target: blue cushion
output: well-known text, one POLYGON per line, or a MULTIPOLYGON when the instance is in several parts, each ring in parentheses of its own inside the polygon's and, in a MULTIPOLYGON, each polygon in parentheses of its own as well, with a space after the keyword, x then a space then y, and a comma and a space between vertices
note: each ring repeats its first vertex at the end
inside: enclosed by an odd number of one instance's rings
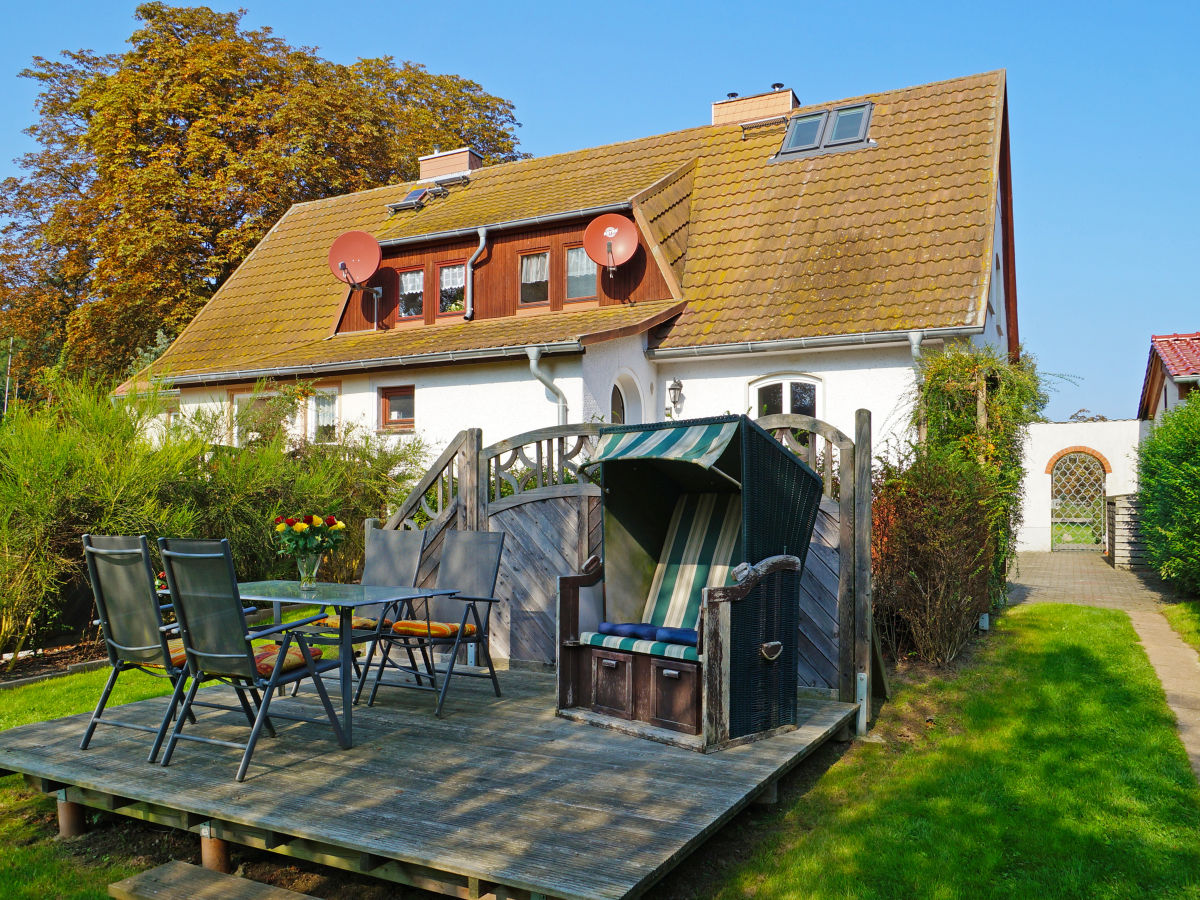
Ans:
POLYGON ((674 643, 667 643, 638 639, 634 637, 623 637, 592 632, 581 632, 580 637, 581 644, 601 647, 609 649, 642 653, 663 657, 693 661, 699 660, 697 647, 674 643))
POLYGON ((639 623, 617 623, 601 622, 598 627, 598 633, 606 635, 613 635, 621 637, 633 637, 641 640, 654 641, 658 630, 654 625, 639 623))
POLYGON ((693 646, 698 646, 698 633, 696 629, 688 628, 658 627, 655 632, 653 639, 660 642, 675 643, 693 646))

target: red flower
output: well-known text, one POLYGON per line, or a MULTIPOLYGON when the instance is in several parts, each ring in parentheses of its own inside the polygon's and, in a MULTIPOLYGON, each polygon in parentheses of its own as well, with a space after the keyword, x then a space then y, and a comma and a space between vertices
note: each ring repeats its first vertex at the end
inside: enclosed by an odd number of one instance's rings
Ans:
POLYGON ((273 524, 279 524, 285 522, 284 517, 281 516, 277 516, 274 520, 273 524))
POLYGON ((325 519, 325 524, 330 527, 336 524, 337 520, 335 516, 329 514, 325 519))
POLYGON ((314 526, 319 524, 320 520, 314 513, 306 517, 306 521, 310 526, 314 526))
POLYGON ((288 526, 294 526, 297 522, 297 520, 293 518, 287 518, 285 521, 288 526))

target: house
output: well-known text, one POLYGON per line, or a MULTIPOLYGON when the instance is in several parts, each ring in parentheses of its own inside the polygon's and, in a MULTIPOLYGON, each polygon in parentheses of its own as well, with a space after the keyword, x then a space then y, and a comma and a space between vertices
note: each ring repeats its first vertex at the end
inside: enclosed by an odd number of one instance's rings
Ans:
POLYGON ((1200 332, 1186 334, 1155 335, 1151 339, 1151 346, 1138 409, 1138 419, 1145 421, 1156 421, 1161 418, 1162 413, 1179 405, 1200 381, 1200 332))
POLYGON ((876 441, 905 432, 916 355, 950 340, 986 343, 1016 354, 1018 333, 1005 73, 997 72, 806 106, 786 87, 713 103, 711 124, 637 140, 487 167, 469 147, 423 156, 420 180, 296 205, 283 216, 148 372, 177 392, 182 410, 218 406, 232 416, 259 378, 312 380, 318 390, 297 425, 317 440, 352 422, 383 434, 422 433, 437 447, 467 425, 481 427, 488 442, 565 420, 644 422, 732 413, 805 412, 852 434, 857 407, 873 410, 876 441), (351 229, 370 232, 382 247, 382 265, 364 289, 349 288, 331 274, 327 257, 332 241, 351 229), (612 268, 593 263, 582 243, 587 225, 604 213, 625 216, 637 230, 637 246, 631 260, 612 268))

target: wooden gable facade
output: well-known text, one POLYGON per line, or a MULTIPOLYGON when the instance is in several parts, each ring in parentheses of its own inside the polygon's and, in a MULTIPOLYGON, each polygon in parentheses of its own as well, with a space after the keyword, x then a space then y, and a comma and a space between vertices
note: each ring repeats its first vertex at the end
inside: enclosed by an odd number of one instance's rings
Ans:
MULTIPOLYGON (((604 267, 596 266, 596 286, 591 295, 567 300, 567 251, 583 246, 583 233, 590 219, 527 230, 497 231, 488 235, 486 246, 475 263, 473 275, 474 320, 517 315, 527 311, 578 309, 671 299, 671 291, 639 230, 639 246, 632 259, 620 266, 610 275, 604 267), (547 252, 549 266, 547 300, 539 302, 520 302, 521 256, 547 252)), ((464 266, 480 245, 477 236, 435 243, 386 248, 383 263, 367 286, 383 290, 378 301, 372 291, 351 290, 331 329, 337 334, 413 327, 463 319, 462 311, 439 312, 440 271, 447 266, 464 266), (423 301, 421 315, 400 315, 399 302, 402 273, 423 271, 423 301)))

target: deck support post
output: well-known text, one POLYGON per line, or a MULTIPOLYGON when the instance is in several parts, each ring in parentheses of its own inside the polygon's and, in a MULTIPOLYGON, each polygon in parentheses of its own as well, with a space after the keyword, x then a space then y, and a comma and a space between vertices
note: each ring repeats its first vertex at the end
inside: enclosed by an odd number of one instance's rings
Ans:
POLYGON ((779 785, 778 778, 769 782, 756 796, 753 801, 754 806, 767 807, 778 805, 779 800, 779 785))
POLYGON ((57 803, 57 818, 60 838, 70 838, 80 836, 86 832, 85 808, 82 804, 67 800, 65 790, 56 791, 57 803))
POLYGON ((201 863, 204 868, 226 874, 231 874, 233 870, 231 860, 229 844, 226 840, 213 836, 211 825, 207 823, 201 826, 200 835, 201 863))

